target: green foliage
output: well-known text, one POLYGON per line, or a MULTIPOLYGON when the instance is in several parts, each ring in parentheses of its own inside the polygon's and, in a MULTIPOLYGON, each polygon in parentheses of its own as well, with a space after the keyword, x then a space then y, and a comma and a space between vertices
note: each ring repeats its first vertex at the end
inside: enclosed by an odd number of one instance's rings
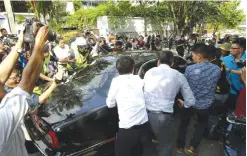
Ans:
POLYGON ((76 30, 72 31, 64 32, 61 34, 63 39, 65 42, 65 43, 69 43, 69 40, 72 38, 76 37, 80 32, 76 30))
POLYGON ((40 19, 42 15, 45 20, 48 14, 49 15, 52 10, 53 12, 52 7, 52 1, 36 1, 36 7, 35 9, 38 20, 39 19, 40 19))
POLYGON ((101 4, 94 8, 84 9, 77 10, 74 14, 69 17, 66 24, 72 27, 75 27, 81 29, 81 30, 91 28, 95 26, 97 21, 97 17, 103 16, 107 16, 109 17, 109 21, 114 28, 116 28, 126 23, 127 22, 123 20, 123 17, 143 17, 147 19, 152 19, 160 22, 164 21, 165 18, 166 20, 165 13, 167 7, 162 5, 157 6, 157 10, 156 7, 148 7, 147 3, 144 3, 140 5, 136 6, 132 6, 130 2, 128 1, 119 1, 117 5, 116 5, 112 2, 106 2, 108 3, 101 4))
POLYGON ((26 19, 25 16, 21 15, 16 15, 15 18, 15 22, 16 20, 17 24, 21 24, 25 22, 26 19))
POLYGON ((242 9, 239 9, 238 6, 240 5, 240 1, 227 1, 229 2, 224 2, 219 4, 216 8, 217 9, 217 13, 215 14, 211 14, 208 18, 208 24, 209 28, 214 28, 216 32, 216 30, 223 27, 226 28, 233 29, 231 28, 236 28, 239 24, 243 22, 245 18, 245 15, 242 9))
POLYGON ((35 9, 31 1, 29 1, 25 4, 28 6, 26 6, 28 9, 29 14, 30 13, 34 13, 35 11, 35 9))
POLYGON ((77 10, 73 15, 69 16, 67 20, 66 19, 66 24, 71 27, 75 27, 81 30, 86 29, 92 28, 92 27, 96 25, 97 20, 97 16, 98 17, 102 16, 107 15, 108 9, 109 8, 108 5, 100 5, 95 8, 83 9, 77 10))
POLYGON ((65 22, 67 18, 68 12, 67 14, 65 10, 66 6, 66 2, 64 1, 60 1, 56 0, 58 1, 52 1, 52 4, 51 9, 49 13, 49 15, 50 19, 49 24, 53 30, 60 31, 62 27, 63 27, 65 22))
POLYGON ((82 4, 81 0, 74 0, 73 2, 75 11, 76 11, 82 8, 82 4))
POLYGON ((45 23, 47 23, 47 17, 49 17, 49 24, 51 28, 57 31, 60 31, 62 27, 66 20, 67 15, 68 15, 65 10, 66 6, 66 1, 52 0, 48 1, 35 1, 36 8, 34 5, 33 1, 30 1, 28 2, 29 12, 35 12, 36 18, 40 19, 42 17, 44 18, 45 16, 45 23))
POLYGON ((219 28, 223 26, 227 28, 233 28, 242 22, 244 18, 244 14, 242 10, 238 9, 240 2, 238 1, 165 1, 157 3, 150 1, 140 2, 140 5, 133 6, 129 1, 120 1, 116 4, 109 0, 108 2, 101 4, 94 8, 84 9, 79 9, 72 15, 67 19, 66 24, 69 26, 79 28, 80 30, 92 28, 96 26, 97 18, 101 16, 109 16, 109 21, 114 29, 119 27, 127 23, 123 19, 123 17, 141 17, 145 19, 145 23, 149 20, 163 27, 165 22, 173 22, 175 26, 175 33, 180 36, 183 33, 191 33, 192 28, 199 26, 198 29, 202 33, 205 23, 212 27, 219 28))

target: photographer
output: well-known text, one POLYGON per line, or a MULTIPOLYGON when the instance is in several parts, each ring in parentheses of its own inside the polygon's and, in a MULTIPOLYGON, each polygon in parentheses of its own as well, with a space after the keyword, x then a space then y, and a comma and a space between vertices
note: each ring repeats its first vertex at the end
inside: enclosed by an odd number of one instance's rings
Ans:
POLYGON ((47 43, 44 47, 44 56, 45 58, 43 66, 42 73, 40 73, 40 77, 43 81, 48 82, 46 81, 51 82, 52 82, 55 80, 52 78, 55 72, 55 70, 53 66, 52 61, 56 60, 57 59, 53 57, 50 53, 50 47, 47 43))
POLYGON ((3 39, 5 37, 7 37, 8 33, 6 29, 4 28, 2 28, 1 30, 0 28, 1 36, 0 38, 3 39))
POLYGON ((209 52, 210 56, 210 62, 218 66, 221 70, 221 76, 217 84, 216 91, 214 97, 214 102, 212 108, 213 112, 216 111, 215 113, 222 113, 224 110, 221 108, 225 108, 224 105, 228 97, 228 95, 230 88, 229 83, 226 76, 226 69, 224 63, 220 59, 220 55, 217 54, 220 53, 220 49, 216 49, 214 45, 210 45, 209 48, 210 48, 209 52))
MULTIPOLYGON (((44 48, 44 56, 45 60, 43 66, 42 72, 40 74, 40 78, 44 78, 42 79, 49 81, 49 79, 51 79, 50 82, 52 82, 52 83, 46 91, 39 95, 34 93, 31 94, 32 101, 32 105, 29 106, 32 108, 38 106, 39 104, 43 104, 48 98, 52 92, 55 88, 56 87, 56 83, 55 83, 54 79, 52 79, 44 75, 44 70, 48 68, 44 67, 46 66, 45 61, 46 63, 46 58, 49 53, 47 51, 47 45, 45 45, 44 48)), ((4 87, 7 92, 11 92, 10 91, 18 86, 21 78, 21 68, 22 70, 20 63, 17 63, 14 68, 14 69, 9 78, 6 82, 4 87)))
POLYGON ((0 41, 0 62, 2 62, 4 58, 8 55, 8 53, 4 47, 3 43, 0 41))
MULTIPOLYGON (((226 107, 227 105, 228 109, 234 110, 236 106, 236 101, 240 91, 243 87, 243 85, 244 84, 240 83, 240 76, 241 72, 240 71, 243 66, 238 66, 239 62, 244 62, 245 59, 246 61, 245 46, 245 41, 237 40, 231 44, 230 55, 222 58, 222 60, 224 63, 226 67, 227 72, 227 76, 230 84, 230 92, 228 98, 226 102, 226 107)), ((243 64, 245 63, 241 63, 239 64, 243 64)))
MULTIPOLYGON (((1 124, 0 131, 0 156, 28 156, 27 151, 25 147, 25 140, 23 132, 21 126, 23 123, 23 119, 27 112, 32 101, 30 94, 31 94, 39 77, 42 68, 44 55, 43 52, 43 47, 47 39, 49 30, 48 26, 44 26, 39 29, 37 34, 35 38, 35 42, 33 51, 29 61, 23 72, 21 81, 19 85, 9 93, 5 96, 0 105, 0 126, 1 124)), ((14 64, 17 59, 19 54, 14 59, 8 56, 1 64, 1 69, 7 68, 12 69, 14 64), (8 64, 12 63, 11 68, 8 64)), ((8 78, 11 70, 9 70, 7 74, 5 70, 5 77, 3 78, 0 76, 1 79, 6 81, 8 78)), ((15 48, 23 48, 20 41, 15 48)), ((13 52, 8 55, 15 55, 15 53, 13 52)), ((17 52, 20 50, 16 50, 17 52)))
POLYGON ((7 55, 4 56, 8 56, 1 62, 0 67, 0 98, 0 102, 3 99, 7 92, 4 89, 4 85, 5 83, 8 79, 17 61, 17 60, 21 54, 22 50, 23 40, 23 30, 20 34, 19 38, 14 48, 12 48, 12 51, 7 55))
POLYGON ((11 48, 10 49, 11 45, 9 37, 8 39, 8 34, 6 29, 5 28, 1 28, 3 29, 0 29, 0 40, 3 45, 5 51, 8 52, 5 50, 10 50, 11 48))

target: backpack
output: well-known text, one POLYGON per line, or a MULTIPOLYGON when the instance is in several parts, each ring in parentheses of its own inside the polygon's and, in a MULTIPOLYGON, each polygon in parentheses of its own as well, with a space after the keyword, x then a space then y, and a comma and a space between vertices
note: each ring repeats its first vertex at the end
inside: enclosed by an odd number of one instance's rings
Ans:
POLYGON ((221 71, 221 76, 217 84, 216 90, 216 94, 228 94, 230 90, 230 85, 227 79, 226 72, 226 68, 223 62, 219 59, 215 59, 215 60, 210 63, 212 63, 220 67, 221 71))

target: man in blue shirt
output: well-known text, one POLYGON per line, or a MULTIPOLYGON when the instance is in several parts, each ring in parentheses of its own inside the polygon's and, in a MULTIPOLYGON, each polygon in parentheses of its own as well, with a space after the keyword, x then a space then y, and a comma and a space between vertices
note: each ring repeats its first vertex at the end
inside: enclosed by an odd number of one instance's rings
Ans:
MULTIPOLYGON (((198 121, 197 125, 196 125, 194 134, 192 139, 191 139, 189 148, 185 152, 191 155, 191 154, 196 155, 196 149, 200 142, 207 126, 209 115, 209 109, 213 102, 214 98, 215 90, 219 79, 221 75, 221 71, 219 67, 209 62, 210 56, 210 49, 208 45, 202 44, 196 44, 192 50, 192 57, 195 64, 187 67, 185 74, 184 74, 196 99, 195 104, 192 108, 184 108, 181 110, 180 123, 178 138, 178 153, 182 153, 185 145, 186 131, 191 117, 196 113, 198 121)), ((183 102, 179 99, 179 103, 183 102)))
POLYGON ((240 76, 241 72, 240 73, 241 69, 237 64, 237 62, 245 62, 246 58, 245 47, 246 41, 244 40, 237 40, 232 44, 230 52, 231 55, 221 58, 224 63, 226 67, 227 73, 227 77, 229 81, 230 85, 230 91, 226 104, 229 109, 234 110, 236 105, 236 101, 240 90, 242 89, 244 85, 242 84, 240 80, 241 80, 240 76))

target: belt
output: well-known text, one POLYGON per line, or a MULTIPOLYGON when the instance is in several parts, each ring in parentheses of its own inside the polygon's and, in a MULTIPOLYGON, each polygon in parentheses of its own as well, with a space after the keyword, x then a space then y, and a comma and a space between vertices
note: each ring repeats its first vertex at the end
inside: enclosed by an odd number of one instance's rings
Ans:
POLYGON ((166 112, 160 111, 153 111, 147 110, 148 113, 155 114, 163 114, 172 115, 173 113, 166 112))
POLYGON ((147 128, 148 126, 148 122, 145 123, 140 125, 135 125, 131 127, 126 129, 127 128, 118 128, 123 130, 134 129, 138 129, 147 128))

